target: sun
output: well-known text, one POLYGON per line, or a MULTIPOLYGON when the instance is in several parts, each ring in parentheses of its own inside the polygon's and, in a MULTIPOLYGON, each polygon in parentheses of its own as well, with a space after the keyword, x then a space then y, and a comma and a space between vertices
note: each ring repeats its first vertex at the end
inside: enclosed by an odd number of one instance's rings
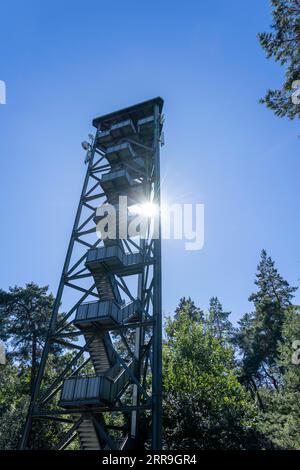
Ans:
POLYGON ((155 216, 157 212, 157 205, 153 203, 149 202, 147 202, 141 205, 141 214, 146 217, 150 217, 150 218, 155 216))
POLYGON ((131 213, 139 215, 143 217, 151 218, 155 216, 157 214, 158 210, 158 206, 155 204, 151 202, 145 202, 145 203, 133 205, 129 209, 131 213))

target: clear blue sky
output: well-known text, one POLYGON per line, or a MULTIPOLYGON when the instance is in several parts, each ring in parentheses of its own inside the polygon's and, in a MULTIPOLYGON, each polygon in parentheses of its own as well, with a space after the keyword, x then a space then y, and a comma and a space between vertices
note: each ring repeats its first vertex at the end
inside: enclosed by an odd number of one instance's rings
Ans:
MULTIPOLYGON (((42 285, 48 284, 55 294, 85 171, 84 156, 80 143, 92 129, 92 117, 159 95, 165 99, 165 128, 166 144, 162 153, 162 173, 165 178, 164 192, 171 200, 204 203, 206 211, 205 246, 200 252, 186 252, 181 242, 163 242, 163 297, 164 313, 172 312, 181 296, 191 296, 199 306, 206 307, 211 296, 218 295, 226 309, 232 310, 234 320, 252 308, 247 299, 254 287, 253 280, 261 248, 266 248, 275 259, 281 273, 294 285, 298 285, 300 274, 299 240, 300 236, 299 195, 300 157, 299 123, 280 120, 257 102, 265 90, 280 85, 284 73, 278 65, 267 60, 256 39, 257 32, 268 29, 271 19, 268 0, 217 0, 213 2, 139 1, 37 1, 1 2, 0 57, 0 78, 7 84, 7 105, 0 106, 1 258, 0 287, 6 289, 10 285, 22 285, 32 280, 42 285)), ((300 303, 300 293, 295 298, 300 303)))

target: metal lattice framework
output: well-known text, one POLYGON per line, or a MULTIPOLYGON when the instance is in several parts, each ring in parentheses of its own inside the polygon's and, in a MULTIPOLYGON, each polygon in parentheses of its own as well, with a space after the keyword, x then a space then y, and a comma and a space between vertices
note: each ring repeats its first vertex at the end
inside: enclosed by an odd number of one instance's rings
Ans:
POLYGON ((158 209, 160 205, 160 153, 163 99, 156 98, 95 119, 92 123, 97 130, 95 136, 87 147, 87 170, 61 277, 49 328, 30 404, 20 448, 36 448, 34 436, 40 426, 54 426, 57 431, 56 449, 72 448, 77 440, 82 449, 122 449, 134 447, 160 449, 162 426, 162 391, 161 348, 162 338, 160 209, 148 219, 144 235, 128 236, 128 224, 137 222, 132 214, 126 213, 125 238, 118 229, 115 238, 105 238, 103 230, 104 215, 99 214, 98 207, 114 206, 117 222, 124 223, 120 202, 126 195, 129 207, 151 202, 158 209), (58 345, 69 353, 62 356, 65 362, 55 369, 55 377, 49 365, 55 360, 54 350, 58 345), (103 228, 99 238, 99 223, 103 228))

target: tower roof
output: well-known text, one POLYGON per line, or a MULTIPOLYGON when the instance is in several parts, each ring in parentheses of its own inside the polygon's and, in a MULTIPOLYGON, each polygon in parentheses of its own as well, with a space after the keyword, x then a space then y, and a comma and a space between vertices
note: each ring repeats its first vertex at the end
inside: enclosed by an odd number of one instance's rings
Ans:
POLYGON ((121 121, 128 119, 132 119, 134 121, 148 116, 153 113, 153 107, 156 103, 159 107, 160 113, 163 107, 163 100, 161 97, 157 97, 150 100, 145 101, 137 104, 102 116, 95 118, 92 122, 93 126, 101 130, 109 128, 113 123, 121 121))

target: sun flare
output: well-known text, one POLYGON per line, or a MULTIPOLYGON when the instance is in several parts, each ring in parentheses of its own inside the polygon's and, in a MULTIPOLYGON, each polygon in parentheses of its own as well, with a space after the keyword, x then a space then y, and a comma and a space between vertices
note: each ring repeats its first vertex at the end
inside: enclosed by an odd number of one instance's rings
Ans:
POLYGON ((158 209, 157 205, 151 202, 146 202, 142 204, 137 204, 130 207, 129 209, 130 213, 142 216, 143 217, 151 218, 154 217, 157 213, 158 209))

